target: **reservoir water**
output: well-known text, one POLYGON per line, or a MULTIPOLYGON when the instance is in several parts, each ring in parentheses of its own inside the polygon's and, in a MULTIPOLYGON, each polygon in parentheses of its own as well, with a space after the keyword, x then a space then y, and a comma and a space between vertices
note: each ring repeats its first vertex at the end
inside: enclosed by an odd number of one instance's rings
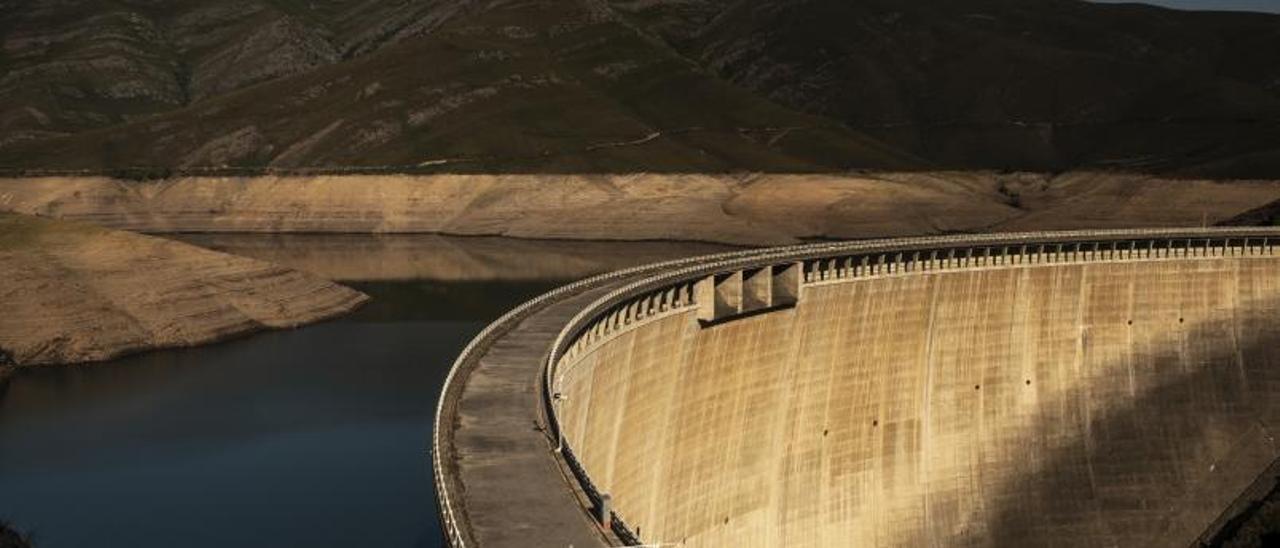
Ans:
POLYGON ((374 297, 370 304, 348 317, 296 330, 270 332, 199 348, 157 351, 96 365, 23 372, 0 391, 0 517, 33 534, 38 548, 98 546, 167 547, 282 546, 432 547, 442 545, 428 464, 431 421, 441 384, 459 350, 487 323, 524 300, 573 279, 634 264, 717 251, 717 247, 694 244, 541 242, 479 238, 335 236, 182 236, 195 244, 270 260, 344 282, 374 297))

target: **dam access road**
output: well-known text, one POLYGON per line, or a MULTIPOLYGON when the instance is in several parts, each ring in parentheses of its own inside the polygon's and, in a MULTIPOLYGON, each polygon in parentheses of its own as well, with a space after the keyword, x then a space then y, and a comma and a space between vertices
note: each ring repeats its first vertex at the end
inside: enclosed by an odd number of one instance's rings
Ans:
POLYGON ((972 235, 834 243, 735 252, 629 269, 570 284, 522 305, 486 328, 458 357, 441 394, 431 452, 443 529, 454 547, 647 545, 671 546, 1194 546, 1213 538, 1252 501, 1275 486, 1280 379, 1280 229, 1175 229, 972 235))

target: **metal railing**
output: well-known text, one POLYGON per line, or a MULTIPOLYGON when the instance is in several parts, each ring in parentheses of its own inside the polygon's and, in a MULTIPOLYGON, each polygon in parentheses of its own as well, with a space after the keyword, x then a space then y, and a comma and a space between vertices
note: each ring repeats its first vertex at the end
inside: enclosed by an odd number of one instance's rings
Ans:
MULTIPOLYGON (((747 256, 709 256, 692 266, 641 279, 613 290, 581 310, 562 330, 547 360, 544 379, 544 401, 552 401, 562 378, 561 363, 568 356, 577 356, 625 331, 666 315, 661 306, 655 311, 651 304, 654 297, 680 291, 700 278, 745 268, 758 268, 786 262, 804 262, 804 284, 811 285, 876 277, 918 274, 948 270, 1056 265, 1060 264, 1228 257, 1275 257, 1280 238, 1280 229, 1239 229, 1203 229, 1088 231, 900 239, 800 246, 769 250, 747 256)), ((592 504, 599 505, 601 493, 563 435, 554 409, 548 404, 549 423, 564 457, 592 504)), ((612 511, 613 530, 632 531, 617 511, 612 511)), ((698 302, 679 303, 682 308, 697 306, 698 302)), ((641 543, 634 535, 626 542, 641 543)))
MULTIPOLYGON (((1185 243, 1167 249, 1208 249, 1197 242, 1251 242, 1274 254, 1274 243, 1280 242, 1280 229, 1264 228, 1105 230, 943 236, 798 245, 777 248, 748 250, 677 260, 612 272, 569 284, 525 302, 486 327, 457 357, 446 378, 436 410, 431 450, 432 464, 442 529, 450 546, 463 547, 476 545, 461 503, 460 479, 453 472, 452 420, 468 374, 493 343, 538 312, 562 300, 593 290, 623 283, 579 311, 558 334, 542 370, 542 395, 548 431, 561 449, 560 454, 593 505, 600 504, 600 493, 563 437, 553 404, 560 358, 598 321, 626 307, 708 275, 787 262, 806 261, 805 283, 823 282, 809 277, 814 273, 825 271, 814 261, 888 255, 913 257, 905 263, 886 261, 885 265, 910 264, 920 266, 916 271, 887 265, 883 271, 869 270, 868 275, 909 274, 927 271, 916 252, 967 252, 968 262, 962 268, 980 267, 972 250, 1011 246, 1163 241, 1185 243)), ((640 543, 618 512, 612 512, 611 527, 625 544, 640 543)), ((687 301, 669 301, 665 312, 696 305, 691 296, 687 301)), ((635 321, 658 316, 646 313, 632 317, 635 321)), ((859 276, 856 269, 847 270, 849 278, 859 276)))
MULTIPOLYGON (((523 303, 490 324, 469 342, 453 363, 443 384, 434 419, 431 449, 432 473, 435 486, 442 529, 450 546, 461 548, 475 545, 474 539, 462 516, 463 511, 458 504, 460 488, 447 472, 446 461, 453 458, 451 442, 453 409, 461 394, 464 382, 460 380, 466 376, 492 344, 533 314, 559 301, 592 289, 625 279, 696 263, 704 258, 693 257, 621 270, 589 278, 561 287, 523 303)), ((762 250, 746 250, 719 255, 745 257, 765 252, 762 250)))
MULTIPOLYGON (((1093 262, 1175 259, 1204 257, 1273 255, 1279 238, 1250 235, 1207 238, 1130 238, 1101 241, 1079 241, 1051 244, 1046 243, 937 248, 900 251, 873 251, 820 258, 803 259, 803 284, 809 286, 858 278, 908 274, 957 269, 971 270, 978 268, 1059 264, 1073 262, 1093 262)), ((691 279, 678 279, 671 285, 650 289, 621 292, 628 294, 627 298, 602 309, 602 303, 593 303, 585 313, 594 316, 570 340, 559 356, 558 364, 581 354, 645 320, 697 306, 692 288, 696 282, 691 279)))

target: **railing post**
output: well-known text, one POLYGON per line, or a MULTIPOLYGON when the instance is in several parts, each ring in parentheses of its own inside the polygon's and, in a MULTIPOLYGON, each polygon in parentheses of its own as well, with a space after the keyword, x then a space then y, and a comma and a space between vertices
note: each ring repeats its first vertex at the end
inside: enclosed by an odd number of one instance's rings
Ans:
POLYGON ((596 518, 599 525, 607 529, 611 526, 612 519, 612 502, 610 493, 600 493, 596 511, 596 518))

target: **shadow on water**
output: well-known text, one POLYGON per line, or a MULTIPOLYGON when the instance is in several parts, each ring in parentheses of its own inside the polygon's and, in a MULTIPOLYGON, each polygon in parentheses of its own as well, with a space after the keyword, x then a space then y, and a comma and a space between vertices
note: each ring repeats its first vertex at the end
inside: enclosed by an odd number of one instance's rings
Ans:
MULTIPOLYGON (((1030 446, 1049 447, 1055 433, 1068 430, 1078 437, 1074 443, 1053 450, 1042 470, 1005 475, 1010 479, 983 497, 989 508, 986 530, 961 534, 957 545, 1047 546, 1179 546, 1194 540, 1278 455, 1272 434, 1278 408, 1270 402, 1280 388, 1280 328, 1263 313, 1249 321, 1250 336, 1234 348, 1232 327, 1228 321, 1204 322, 1170 338, 1170 345, 1157 355, 1134 361, 1142 371, 1191 370, 1130 400, 1127 388, 1096 383, 1055 401, 1057 409, 1042 408, 1030 446), (1091 413, 1083 408, 1087 390, 1105 390, 1108 394, 1094 393, 1093 398, 1110 398, 1105 411, 1091 413)), ((1253 303, 1253 311, 1273 310, 1279 302, 1253 303)))
MULTIPOLYGON (((529 270, 520 271, 520 256, 536 252, 524 242, 504 251, 495 241, 462 251, 431 251, 466 245, 463 241, 367 240, 317 237, 239 241, 235 250, 322 264, 364 263, 364 274, 395 274, 352 284, 375 299, 352 316, 303 329, 273 332, 207 347, 156 352, 93 366, 27 371, 0 387, 0 516, 35 534, 41 548, 88 546, 440 546, 427 455, 432 413, 443 378, 457 352, 489 321, 511 307, 568 279, 622 266, 623 244, 610 244, 606 258, 560 247, 560 260, 528 259, 529 270), (388 281, 408 274, 435 280, 388 281)), ((1075 393, 1041 409, 1036 437, 1071 430, 1079 441, 1057 449, 1035 473, 1015 474, 986 493, 986 529, 951 539, 922 539, 971 545, 1069 546, 1162 544, 1157 539, 1196 535, 1276 455, 1270 432, 1277 412, 1270 399, 1280 388, 1280 329, 1261 313, 1249 321, 1237 355, 1230 323, 1190 321, 1160 354, 1139 360, 1147 371, 1187 370, 1133 399, 1117 387, 1105 413, 1088 414, 1075 393)), ((639 261, 703 251, 679 248, 632 253, 639 261)), ((1280 302, 1251 303, 1248 310, 1272 311, 1280 302)))
POLYGON ((154 352, 94 366, 32 370, 13 379, 0 403, 0 514, 38 533, 42 547, 94 545, 169 546, 304 545, 437 546, 438 540, 426 454, 432 414, 441 382, 458 351, 492 318, 511 306, 555 286, 558 282, 490 284, 421 282, 359 284, 375 301, 350 317, 298 330, 272 332, 209 347, 154 352))
POLYGON ((410 281, 350 282, 345 285, 370 295, 377 304, 361 308, 344 321, 360 323, 399 321, 478 321, 486 323, 495 319, 516 305, 537 295, 569 282, 565 280, 561 282, 533 282, 487 281, 429 283, 410 281))
POLYGON ((491 237, 465 237, 424 234, 398 235, 336 234, 178 234, 171 237, 200 246, 268 261, 336 280, 385 281, 426 279, 475 282, 482 281, 532 281, 554 279, 574 279, 636 265, 739 249, 725 245, 681 242, 621 242, 511 239, 491 237), (372 260, 351 260, 355 256, 372 260))
MULTIPOLYGON (((204 347, 153 352, 90 366, 27 370, 11 379, 0 398, 0 517, 35 535, 41 548, 93 546, 186 547, 265 546, 441 546, 428 462, 431 421, 441 384, 456 354, 484 325, 517 304, 572 279, 613 267, 624 244, 615 244, 606 259, 577 250, 579 261, 513 277, 471 276, 488 268, 474 257, 501 257, 498 268, 519 268, 519 256, 537 251, 518 241, 505 251, 500 242, 488 240, 478 249, 466 250, 467 241, 447 243, 456 250, 437 253, 441 245, 400 239, 391 248, 377 240, 343 238, 335 244, 318 235, 308 240, 313 248, 337 250, 326 258, 358 264, 392 267, 397 276, 426 279, 348 282, 373 297, 373 302, 347 317, 296 330, 275 331, 204 347), (412 249, 415 264, 430 264, 432 271, 402 269, 402 248, 412 249)), ((241 240, 241 248, 256 248, 266 255, 288 256, 297 239, 241 240)), ((634 254, 639 261, 653 256, 646 252, 634 254)), ((669 254, 688 253, 677 246, 669 254)), ((544 259, 528 257, 531 266, 544 259)))

